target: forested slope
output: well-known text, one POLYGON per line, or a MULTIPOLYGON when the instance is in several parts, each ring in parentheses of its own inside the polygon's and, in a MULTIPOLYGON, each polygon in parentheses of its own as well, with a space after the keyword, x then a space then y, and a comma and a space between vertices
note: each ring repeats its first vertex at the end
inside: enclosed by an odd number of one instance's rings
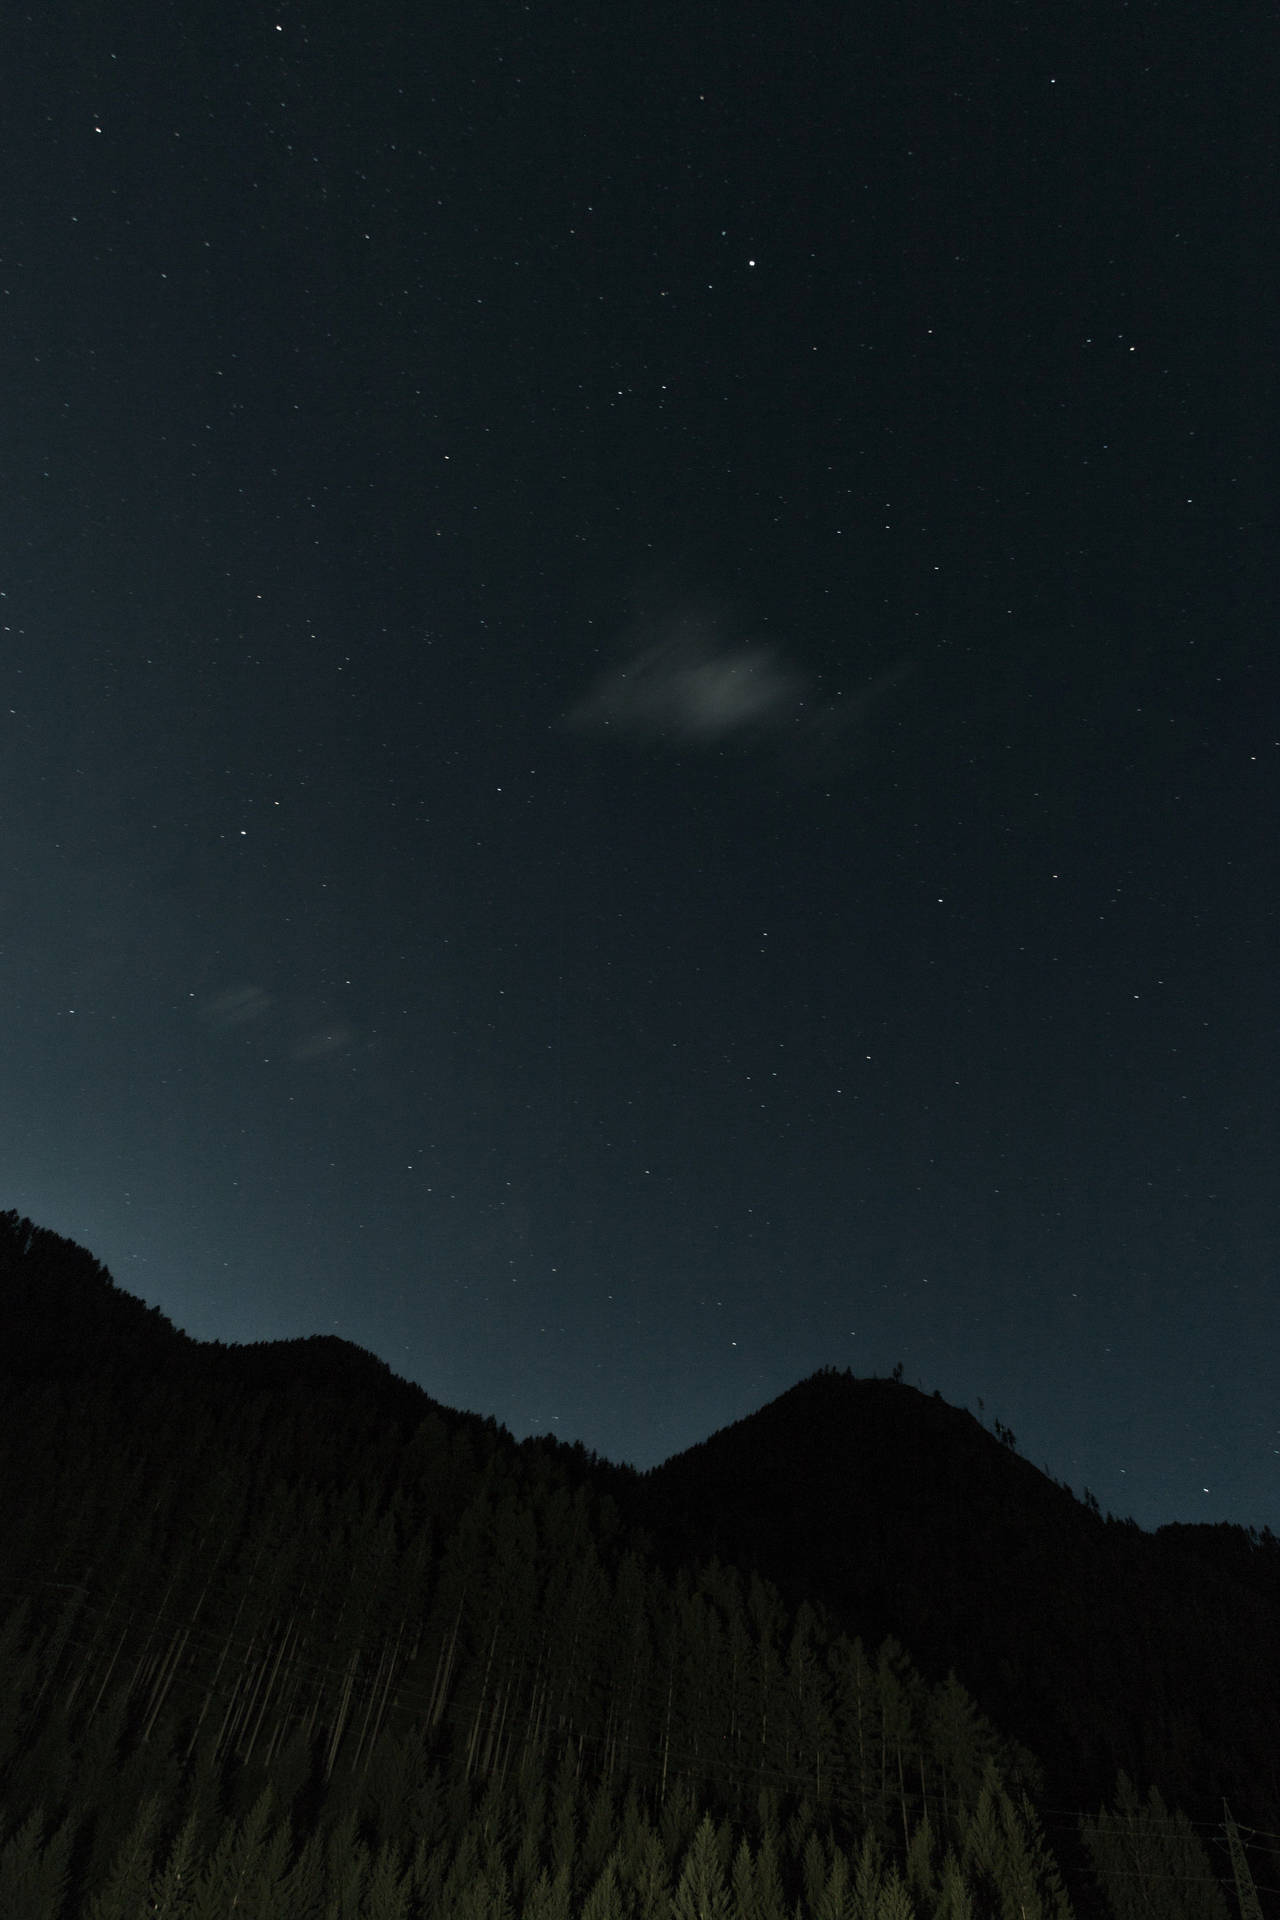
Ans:
POLYGON ((1055 1797, 1094 1798, 1110 1790, 1119 1771, 1151 1781, 1206 1822, 1220 1817, 1224 1794, 1243 1820, 1280 1832, 1280 1541, 1236 1527, 1167 1527, 1153 1535, 1096 1511, 1017 1454, 1006 1431, 994 1437, 970 1414, 894 1380, 860 1380, 832 1371, 818 1375, 647 1476, 645 1492, 681 1556, 697 1547, 762 1571, 793 1597, 817 1598, 871 1639, 893 1632, 934 1677, 953 1667, 990 1715, 1037 1750, 1055 1797))
POLYGON ((194 1343, 119 1289, 85 1251, 12 1215, 0 1216, 0 1472, 5 1550, 0 1580, 0 1913, 8 1920, 134 1920, 140 1914, 423 1920, 446 1915, 560 1917, 854 1916, 858 1919, 1134 1913, 1223 1915, 1231 1865, 1221 1834, 1197 1830, 1141 1788, 1082 1836, 1075 1806, 1046 1796, 1038 1759, 992 1724, 953 1675, 924 1679, 903 1646, 710 1551, 676 1552, 680 1525, 711 1538, 688 1504, 668 1518, 638 1478, 550 1441, 517 1444, 496 1424, 442 1408, 362 1352, 328 1339, 233 1350, 194 1343))

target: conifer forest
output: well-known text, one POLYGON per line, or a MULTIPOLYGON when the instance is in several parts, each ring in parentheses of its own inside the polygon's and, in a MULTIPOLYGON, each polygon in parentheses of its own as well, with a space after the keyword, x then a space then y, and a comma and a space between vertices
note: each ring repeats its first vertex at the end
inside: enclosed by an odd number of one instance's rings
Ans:
POLYGON ((1148 1533, 1076 1496, 1018 1455, 1014 1436, 901 1382, 827 1373, 646 1475, 550 1439, 518 1442, 492 1421, 441 1406, 365 1352, 330 1337, 238 1347, 195 1342, 118 1287, 89 1252, 13 1213, 0 1216, 0 1920, 871 1920, 1257 1920, 1280 1912, 1280 1543, 1267 1531, 1185 1525, 1148 1533))

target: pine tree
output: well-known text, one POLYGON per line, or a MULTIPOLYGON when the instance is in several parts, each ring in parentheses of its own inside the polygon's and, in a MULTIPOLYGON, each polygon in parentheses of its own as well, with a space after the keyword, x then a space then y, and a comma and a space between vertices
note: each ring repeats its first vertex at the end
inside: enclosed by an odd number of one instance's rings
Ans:
POLYGON ((355 1813, 349 1811, 328 1834, 325 1849, 323 1920, 357 1920, 369 1877, 369 1852, 358 1836, 355 1813))
POLYGON ((931 1690, 926 1709, 928 1743, 935 1761, 943 1799, 943 1822, 947 1838, 955 1837, 952 1822, 962 1822, 972 1811, 981 1788, 986 1762, 993 1757, 996 1745, 994 1733, 952 1670, 943 1683, 931 1690))
POLYGON ((283 1910, 291 1920, 321 1920, 325 1882, 325 1836, 319 1832, 313 1832, 299 1851, 291 1867, 286 1881, 283 1899, 283 1910))
POLYGON ((896 1868, 892 1868, 881 1886, 876 1911, 876 1920, 915 1920, 915 1910, 908 1890, 896 1868))
POLYGON ((854 1829, 861 1832, 874 1823, 883 1838, 887 1837, 887 1823, 881 1788, 881 1756, 883 1740, 883 1713, 878 1683, 860 1639, 850 1641, 841 1635, 827 1656, 832 1678, 833 1708, 842 1760, 842 1781, 839 1796, 840 1808, 854 1829))
POLYGON ((1169 1811, 1154 1785, 1144 1804, 1126 1773, 1118 1775, 1115 1807, 1082 1822, 1082 1836, 1097 1880, 1116 1920, 1227 1920, 1227 1903, 1204 1847, 1184 1814, 1169 1811))
POLYGON ((670 1785, 662 1801, 659 1819, 659 1830, 667 1858, 672 1861, 681 1858, 692 1841, 698 1824, 698 1809, 696 1797, 688 1781, 680 1779, 670 1785))
POLYGON ((883 1809, 894 1806, 894 1827, 901 1832, 904 1849, 909 1846, 909 1826, 915 1795, 913 1783, 914 1763, 920 1744, 918 1729, 925 1713, 923 1685, 904 1651, 891 1637, 882 1644, 877 1658, 876 1679, 881 1709, 880 1736, 880 1796, 883 1809))
POLYGON ((648 1825, 640 1836, 638 1849, 633 1859, 629 1856, 626 1863, 626 1879, 635 1920, 671 1920, 671 1887, 666 1854, 658 1833, 648 1825))
POLYGON ((801 1863, 802 1881, 805 1904, 810 1913, 816 1912, 826 1885, 828 1873, 828 1864, 826 1850, 817 1832, 811 1829, 804 1843, 801 1863))
POLYGON ((507 1876, 502 1868, 491 1871, 480 1870, 461 1888, 455 1902, 446 1909, 455 1920, 514 1920, 514 1913, 507 1876))
POLYGON ((448 1867, 448 1844, 444 1839, 432 1845, 425 1837, 420 1837, 414 1846, 411 1870, 414 1895, 423 1913, 434 1914, 443 1907, 443 1889, 448 1867))
POLYGON ((581 1920, 624 1920, 624 1910, 619 1889, 616 1867, 611 1857, 606 1862, 581 1908, 581 1920))
POLYGON ((582 1887, 594 1885, 615 1845, 618 1823, 612 1794, 606 1781, 601 1780, 597 1786, 587 1819, 578 1859, 575 1865, 575 1876, 582 1887))
POLYGON ((446 1910, 460 1909, 470 1888, 482 1873, 479 1831, 473 1820, 468 1823, 459 1836, 444 1882, 442 1903, 446 1910))
POLYGON ((518 1906, 522 1906, 537 1882, 543 1865, 542 1852, 546 1794, 542 1783, 522 1773, 517 1783, 520 1806, 520 1821, 512 1868, 513 1895, 518 1906))
MULTIPOLYGON (((198 1818, 193 1813, 184 1822, 171 1844, 163 1867, 154 1872, 148 1892, 150 1905, 143 1909, 149 1920, 185 1920, 192 1907, 199 1869, 198 1818)), ((286 1910, 292 1920, 312 1920, 309 1914, 290 1905, 286 1910)))
POLYGON ((814 1920, 853 1920, 853 1892, 848 1859, 839 1847, 835 1846, 825 1885, 814 1909, 814 1920))
POLYGON ((953 1853, 947 1852, 940 1874, 938 1900, 933 1920, 973 1920, 973 1902, 958 1861, 953 1853))
POLYGON ((787 1658, 784 1704, 787 1768, 803 1772, 807 1792, 817 1804, 825 1804, 830 1796, 832 1750, 835 1742, 829 1682, 816 1613, 807 1602, 802 1601, 796 1612, 787 1658))
MULTIPOLYGON (((159 1795, 144 1798, 132 1825, 117 1853, 102 1888, 91 1893, 85 1905, 84 1920, 113 1920, 145 1911, 152 1870, 155 1835, 159 1811, 159 1795)), ((0 1906, 0 1911, 19 1911, 18 1907, 0 1906)))
POLYGON ((520 1920, 570 1920, 571 1886, 568 1868, 561 1869, 554 1877, 544 1868, 540 1873, 522 1907, 520 1920))
MULTIPOLYGON (((364 1899, 362 1920, 407 1920, 410 1913, 411 1877, 408 1868, 403 1868, 392 1842, 384 1842, 374 1858, 364 1899)), ((295 1920, 291 1913, 288 1920, 295 1920)))
POLYGON ((1016 1804, 1006 1795, 1004 1807, 1004 1822, 1006 1841, 1010 1854, 1018 1862, 1014 1882, 1017 1900, 1007 1902, 1011 1920, 1032 1920, 1037 1910, 1047 1920, 1073 1920, 1072 1909, 1058 1866, 1045 1838, 1036 1810, 1025 1793, 1021 1793, 1016 1804))
POLYGON ((734 1856, 731 1875, 732 1899, 735 1920, 760 1920, 757 1904, 754 1863, 749 1843, 744 1834, 739 1840, 734 1856))
POLYGON ((932 1910, 936 1896, 936 1884, 933 1866, 933 1835, 927 1811, 917 1823, 912 1833, 906 1864, 906 1881, 913 1900, 924 1911, 932 1910))
POLYGON ((971 1884, 975 1876, 997 1900, 1004 1920, 1071 1920, 1071 1910, 1056 1864, 1044 1840, 1035 1811, 1024 1795, 1016 1806, 1001 1783, 993 1765, 989 1763, 977 1806, 966 1832, 964 1862, 971 1884))
POLYGON ((46 1836, 44 1811, 38 1808, 0 1849, 0 1915, 31 1916, 36 1920, 58 1920, 66 1890, 71 1836, 69 1821, 46 1836))
POLYGON ((235 1826, 228 1825, 225 1835, 198 1879, 190 1901, 191 1920, 224 1920, 225 1915, 241 1910, 249 1913, 282 1911, 291 1843, 287 1823, 274 1820, 275 1804, 273 1791, 269 1786, 259 1797, 247 1817, 235 1826))
POLYGON ((553 1789, 551 1815, 551 1866, 553 1874, 573 1870, 577 1835, 577 1770, 575 1757, 567 1749, 561 1759, 553 1789))
POLYGON ((883 1876, 883 1852, 874 1830, 868 1828, 864 1835, 854 1876, 852 1905, 854 1920, 877 1920, 880 1890, 883 1876))
POLYGON ((779 1834, 777 1818, 776 1796, 769 1792, 762 1792, 759 1803, 761 1832, 755 1863, 755 1903, 758 1920, 786 1920, 786 1905, 779 1862, 779 1834))
POLYGON ((714 1826, 709 1815, 704 1815, 688 1848, 672 1904, 672 1920, 731 1920, 731 1908, 714 1826))

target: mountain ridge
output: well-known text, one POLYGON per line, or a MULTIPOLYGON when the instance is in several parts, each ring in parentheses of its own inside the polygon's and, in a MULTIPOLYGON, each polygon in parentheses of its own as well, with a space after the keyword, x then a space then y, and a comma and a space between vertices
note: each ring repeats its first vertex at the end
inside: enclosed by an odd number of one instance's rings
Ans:
MULTIPOLYGON (((954 1680, 1023 1755, 1034 1755, 1052 1805, 1100 1805, 1122 1772, 1208 1823, 1220 1819, 1222 1799, 1264 1831, 1280 1827, 1280 1783, 1271 1731, 1280 1721, 1280 1542, 1233 1527, 1143 1530, 1093 1511, 964 1410, 901 1382, 823 1370, 642 1475, 549 1435, 518 1441, 493 1419, 444 1406, 377 1357, 333 1334, 231 1347, 192 1339, 120 1287, 86 1250, 11 1213, 0 1216, 0 1433, 6 1466, 9 1573, 40 1612, 59 1595, 82 1594, 88 1662, 108 1660, 119 1567, 137 1567, 138 1675, 163 1618, 148 1623, 153 1593, 168 1594, 182 1565, 196 1609, 216 1567, 226 1621, 261 1612, 267 1642, 304 1602, 324 1630, 326 1686, 342 1695, 342 1661, 384 1638, 379 1661, 395 1663, 422 1580, 439 1589, 437 1679, 427 1683, 415 1656, 398 1684, 370 1679, 386 1712, 424 1688, 430 1714, 463 1714, 466 1691, 445 1708, 458 1625, 449 1608, 487 1607, 487 1574, 447 1599, 452 1561, 485 1548, 514 1594, 535 1559, 561 1580, 587 1555, 626 1587, 626 1567, 659 1569, 664 1592, 776 1593, 800 1633, 880 1647, 884 1675, 906 1650, 923 1686, 941 1697, 954 1680), (346 1582, 372 1626, 345 1655, 346 1582)), ((482 1710, 498 1625, 472 1630, 468 1753, 501 1755, 503 1736, 482 1710)), ((507 1687, 518 1692, 543 1657, 513 1641, 507 1687)), ((653 1680, 649 1753, 674 1703, 653 1680)), ((215 1683, 197 1663, 173 1696, 215 1683)))
POLYGON ((1143 1529, 1097 1512, 990 1433, 970 1413, 895 1380, 863 1379, 829 1368, 644 1476, 651 1515, 665 1514, 677 1557, 698 1550, 759 1571, 791 1599, 819 1600, 874 1641, 890 1634, 907 1646, 925 1674, 939 1678, 951 1668, 994 1719, 1039 1754, 1060 1789, 1072 1778, 1101 1794, 1119 1770, 1163 1777, 1181 1799, 1213 1813, 1196 1789, 1197 1760, 1186 1750, 1175 1767, 1166 1755, 1187 1746, 1190 1722, 1231 1794, 1243 1799, 1255 1781, 1241 1754, 1265 1752, 1267 1716, 1280 1708, 1280 1541, 1235 1527, 1143 1529), (1175 1712, 1167 1700, 1176 1675, 1182 1694, 1175 1712))

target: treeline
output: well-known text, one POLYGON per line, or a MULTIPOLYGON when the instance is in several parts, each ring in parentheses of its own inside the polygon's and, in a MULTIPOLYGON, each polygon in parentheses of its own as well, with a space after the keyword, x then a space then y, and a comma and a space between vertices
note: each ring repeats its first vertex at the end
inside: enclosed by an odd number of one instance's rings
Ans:
MULTIPOLYGON (((207 1784, 193 1782, 188 1796, 146 1795, 124 1835, 87 1864, 94 1889, 77 1909, 88 1920, 134 1920, 139 1913, 207 1920, 238 1913, 276 1920, 411 1920, 418 1915, 518 1916, 526 1920, 686 1920, 715 1915, 784 1920, 803 1915, 861 1920, 962 1919, 989 1912, 1068 1918, 1071 1909, 1030 1807, 1013 1801, 994 1778, 984 1788, 958 1849, 940 1846, 926 1817, 912 1830, 905 1858, 896 1857, 869 1831, 847 1852, 808 1802, 788 1803, 765 1791, 748 1821, 719 1816, 686 1785, 674 1785, 657 1807, 633 1785, 625 1790, 586 1778, 580 1757, 568 1750, 551 1780, 532 1772, 467 1793, 450 1792, 413 1737, 380 1746, 363 1783, 350 1782, 305 1823, 283 1810, 273 1782, 241 1817, 213 1818, 207 1784)), ((76 1840, 73 1821, 53 1827, 37 1811, 0 1853, 0 1894, 15 1917, 64 1913, 76 1840)))
MULTIPOLYGON (((22 1608, 7 1621, 0 1650, 6 1707, 0 1763, 7 1825, 0 1851, 0 1911, 19 1920, 129 1920, 146 1913, 202 1920, 241 1912, 268 1920, 407 1920, 448 1915, 655 1920, 710 1915, 768 1920, 923 1920, 996 1914, 1015 1920, 1067 1920, 1072 1908, 1029 1792, 1035 1769, 1007 1749, 955 1683, 929 1691, 891 1645, 869 1660, 857 1641, 823 1644, 803 1619, 782 1643, 768 1593, 756 1594, 753 1677, 737 1694, 722 1569, 666 1600, 694 1631, 664 1688, 628 1683, 626 1656, 606 1658, 600 1622, 580 1611, 575 1631, 599 1642, 588 1680, 614 1683, 583 1697, 583 1722, 539 1708, 536 1682, 516 1713, 510 1662, 455 1623, 436 1650, 429 1695, 395 1684, 390 1649, 301 1679, 284 1633, 254 1635, 248 1608, 224 1649, 204 1644, 200 1699, 168 1682, 192 1634, 145 1632, 142 1649, 98 1642, 73 1602, 39 1631, 22 1608), (693 1650, 710 1660, 696 1687, 689 1686, 693 1650)), ((1226 1920, 1212 1864, 1187 1823, 1134 1802, 1099 1825, 1092 1854, 1118 1920, 1136 1910, 1226 1920), (1132 1903, 1135 1858, 1150 1886, 1139 1910, 1132 1903)), ((605 1602, 638 1599, 631 1561, 605 1602)))

